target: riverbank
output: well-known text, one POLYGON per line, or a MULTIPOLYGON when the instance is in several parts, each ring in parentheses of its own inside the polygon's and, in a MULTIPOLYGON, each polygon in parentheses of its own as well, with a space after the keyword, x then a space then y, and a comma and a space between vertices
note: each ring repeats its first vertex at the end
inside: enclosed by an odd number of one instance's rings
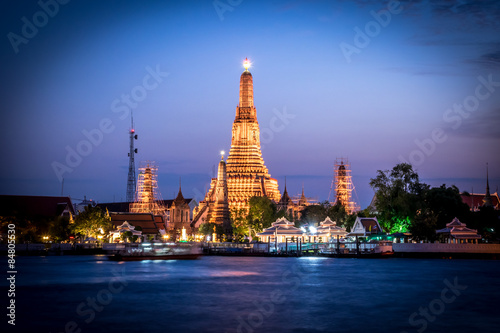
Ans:
MULTIPOLYGON (((485 259, 500 260, 500 244, 458 244, 436 243, 393 243, 392 248, 386 249, 382 252, 378 250, 376 244, 363 243, 359 244, 351 243, 339 244, 317 243, 303 243, 298 247, 293 244, 282 244, 250 243, 202 243, 201 247, 204 255, 213 256, 238 257, 315 257, 377 259, 393 258, 460 259, 485 259)), ((78 255, 113 254, 124 248, 125 244, 104 244, 100 246, 96 244, 16 244, 16 256, 78 255)), ((0 245, 0 254, 7 255, 7 245, 0 245)))

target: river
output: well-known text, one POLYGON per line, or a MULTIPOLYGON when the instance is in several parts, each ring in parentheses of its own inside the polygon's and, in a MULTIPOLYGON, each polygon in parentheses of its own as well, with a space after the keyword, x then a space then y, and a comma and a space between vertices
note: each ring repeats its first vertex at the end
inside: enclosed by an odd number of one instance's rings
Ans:
MULTIPOLYGON (((370 259, 235 257, 205 256, 198 260, 172 261, 110 262, 105 256, 59 256, 31 257, 17 257, 16 294, 16 325, 13 331, 52 332, 286 332, 497 332, 500 326, 500 261, 478 260, 370 259)), ((7 284, 4 279, 2 294, 7 295, 7 284)))

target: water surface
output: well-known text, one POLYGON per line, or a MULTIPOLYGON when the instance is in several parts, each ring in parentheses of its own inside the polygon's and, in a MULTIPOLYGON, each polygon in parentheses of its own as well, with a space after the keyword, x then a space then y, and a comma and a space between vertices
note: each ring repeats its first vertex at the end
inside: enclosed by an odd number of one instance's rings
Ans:
MULTIPOLYGON (((16 331, 47 332, 164 332, 445 332, 497 332, 500 322, 500 261, 474 260, 373 259, 222 257, 208 256, 192 261, 109 262, 104 256, 50 256, 46 257, 17 257, 18 271, 16 285, 16 331)), ((2 287, 5 291, 6 283, 2 281, 2 287)))

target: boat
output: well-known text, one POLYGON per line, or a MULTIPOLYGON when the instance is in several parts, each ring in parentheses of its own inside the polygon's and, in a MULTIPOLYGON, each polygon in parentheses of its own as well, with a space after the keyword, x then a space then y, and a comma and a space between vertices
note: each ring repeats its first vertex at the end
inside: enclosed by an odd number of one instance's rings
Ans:
POLYGON ((392 247, 392 241, 379 241, 377 246, 374 249, 374 253, 379 254, 382 256, 390 256, 394 254, 392 247))
POLYGON ((142 243, 138 244, 126 244, 125 248, 112 255, 108 256, 109 260, 116 261, 132 261, 155 260, 192 260, 197 259, 202 255, 200 246, 195 243, 142 243))

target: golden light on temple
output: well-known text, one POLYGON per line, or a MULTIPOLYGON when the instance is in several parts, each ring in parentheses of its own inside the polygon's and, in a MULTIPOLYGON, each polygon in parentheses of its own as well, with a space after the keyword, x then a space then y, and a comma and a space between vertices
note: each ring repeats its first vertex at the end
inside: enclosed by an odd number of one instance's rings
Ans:
POLYGON ((244 66, 245 70, 249 70, 248 69, 251 65, 250 61, 249 61, 247 57, 243 63, 243 68, 244 66))
POLYGON ((225 152, 226 151, 222 150, 220 152, 221 157, 223 158, 225 154, 225 152))

